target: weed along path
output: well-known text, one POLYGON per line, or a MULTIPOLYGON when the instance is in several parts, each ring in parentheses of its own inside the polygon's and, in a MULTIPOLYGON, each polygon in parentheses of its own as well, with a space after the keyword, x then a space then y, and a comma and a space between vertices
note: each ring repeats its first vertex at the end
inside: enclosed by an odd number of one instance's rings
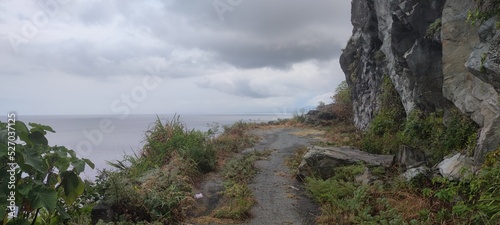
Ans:
POLYGON ((259 140, 253 147, 245 149, 235 157, 227 162, 225 167, 231 165, 229 173, 225 175, 224 169, 218 172, 207 174, 195 191, 204 196, 196 200, 195 206, 189 216, 188 224, 208 224, 212 225, 227 224, 268 225, 268 224, 303 225, 315 224, 315 220, 318 213, 318 208, 306 195, 306 191, 301 183, 296 180, 294 171, 291 171, 287 165, 287 161, 296 155, 297 150, 311 146, 323 134, 318 131, 305 128, 279 127, 264 127, 249 131, 254 135, 259 136, 259 140), (245 180, 245 184, 226 187, 224 179, 228 176, 233 177, 232 184, 238 181, 245 180), (229 191, 234 199, 229 200, 225 194, 229 191), (257 171, 248 169, 253 164, 257 171), (241 198, 234 198, 241 194, 241 198))
POLYGON ((296 128, 274 128, 270 129, 258 129, 253 131, 256 135, 260 136, 260 140, 252 149, 247 151, 271 151, 271 155, 266 158, 256 161, 256 166, 259 171, 250 185, 256 203, 251 210, 252 218, 243 224, 259 225, 268 224, 315 224, 315 218, 317 214, 317 208, 306 195, 302 184, 296 180, 293 171, 290 170, 286 164, 287 158, 294 156, 298 148, 310 146, 314 142, 319 133, 315 131, 311 130, 296 128))

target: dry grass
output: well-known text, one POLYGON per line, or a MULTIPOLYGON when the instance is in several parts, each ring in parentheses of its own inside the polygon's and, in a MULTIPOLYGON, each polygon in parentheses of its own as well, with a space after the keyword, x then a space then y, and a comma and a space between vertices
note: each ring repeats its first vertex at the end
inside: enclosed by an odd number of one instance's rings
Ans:
POLYGON ((362 132, 357 129, 354 125, 345 123, 338 123, 329 127, 323 128, 325 129, 324 140, 331 145, 342 146, 348 146, 359 147, 362 145, 360 144, 362 137, 362 132))
POLYGON ((325 131, 309 128, 303 128, 298 131, 290 133, 293 135, 301 137, 314 136, 320 136, 325 135, 326 132, 325 131))
POLYGON ((425 198, 414 193, 402 190, 403 191, 394 191, 383 193, 381 197, 385 197, 388 201, 391 206, 398 211, 405 221, 409 221, 413 219, 419 219, 419 212, 420 212, 426 209, 430 209, 431 205, 429 199, 425 198))

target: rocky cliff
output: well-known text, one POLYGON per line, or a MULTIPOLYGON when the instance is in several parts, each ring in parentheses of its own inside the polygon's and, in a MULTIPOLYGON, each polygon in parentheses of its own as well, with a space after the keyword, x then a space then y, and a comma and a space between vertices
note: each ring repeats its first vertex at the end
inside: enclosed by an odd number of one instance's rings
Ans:
POLYGON ((416 109, 425 112, 443 111, 447 112, 456 108, 476 122, 481 128, 478 142, 474 155, 476 162, 482 162, 485 153, 497 149, 500 142, 500 109, 499 105, 500 77, 500 31, 496 30, 495 21, 489 21, 477 26, 472 26, 467 20, 467 13, 475 7, 474 0, 352 0, 352 15, 353 33, 341 57, 340 62, 350 88, 356 126, 361 129, 366 129, 379 110, 382 81, 385 75, 389 77, 398 93, 402 104, 407 114, 416 109))

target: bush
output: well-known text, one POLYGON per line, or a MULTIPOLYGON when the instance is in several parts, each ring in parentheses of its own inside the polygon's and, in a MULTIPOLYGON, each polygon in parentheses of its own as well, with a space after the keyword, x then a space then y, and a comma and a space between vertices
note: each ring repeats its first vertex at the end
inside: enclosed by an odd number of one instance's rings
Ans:
POLYGON ((26 124, 13 118, 6 123, 0 122, 0 224, 38 224, 42 223, 59 224, 67 222, 71 217, 69 209, 80 203, 79 198, 85 190, 85 184, 79 174, 84 171, 86 164, 94 169, 94 165, 90 160, 78 158, 75 152, 63 146, 49 146, 45 135, 49 132, 55 132, 50 126, 33 123, 26 124), (7 213, 7 207, 13 204, 19 207, 17 218, 7 217, 15 210, 9 209, 7 213), (7 201, 8 197, 13 198, 13 202, 7 201))
POLYGON ((184 160, 193 161, 199 171, 204 173, 209 172, 215 168, 216 159, 214 148, 207 143, 208 139, 208 135, 200 131, 192 130, 188 130, 183 123, 179 121, 179 116, 175 116, 172 120, 164 125, 162 123, 159 118, 157 120, 150 130, 147 131, 146 145, 144 146, 143 155, 146 159, 158 165, 167 164, 174 154, 179 154, 184 160))
POLYGON ((342 81, 336 89, 335 91, 335 95, 331 97, 335 103, 332 105, 332 109, 334 114, 338 119, 340 121, 348 122, 352 122, 353 114, 353 108, 350 95, 350 89, 346 81, 342 81))

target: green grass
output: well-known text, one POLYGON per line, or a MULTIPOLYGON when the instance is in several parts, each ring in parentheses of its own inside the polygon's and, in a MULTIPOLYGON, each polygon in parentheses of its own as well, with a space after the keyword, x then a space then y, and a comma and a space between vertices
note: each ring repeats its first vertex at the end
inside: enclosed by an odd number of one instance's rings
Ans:
MULTIPOLYGON (((492 153, 488 156, 494 158, 495 164, 490 166, 485 166, 479 174, 469 176, 459 182, 452 182, 445 178, 435 178, 431 181, 426 178, 420 182, 408 182, 397 176, 386 175, 390 178, 370 185, 363 185, 355 182, 353 178, 364 170, 364 165, 357 165, 338 167, 334 177, 324 180, 310 177, 306 179, 305 185, 310 197, 320 205, 321 214, 317 218, 317 224, 493 224, 498 224, 500 217, 500 156, 499 151, 492 153)), ((385 171, 379 171, 376 173, 380 176, 385 171)))
POLYGON ((225 180, 224 184, 225 188, 224 195, 224 204, 214 211, 213 216, 217 218, 240 220, 248 219, 251 216, 250 211, 255 202, 252 192, 248 186, 248 184, 253 178, 257 172, 257 170, 254 164, 259 158, 270 154, 270 152, 253 152, 253 153, 234 158, 225 164, 222 174, 225 180))
MULTIPOLYGON (((90 185, 89 192, 84 195, 85 200, 92 204, 105 203, 111 205, 118 216, 115 224, 177 224, 185 221, 187 211, 194 201, 192 191, 196 181, 200 180, 203 174, 220 168, 230 158, 242 149, 250 146, 257 140, 255 136, 248 134, 248 130, 256 126, 240 121, 231 126, 223 126, 224 132, 216 137, 210 132, 204 132, 188 129, 180 120, 180 116, 175 116, 171 121, 163 122, 158 118, 146 133, 146 138, 143 150, 139 155, 125 155, 123 160, 109 163, 117 170, 102 172, 96 182, 90 185)), ((253 203, 248 198, 247 192, 243 183, 226 188, 227 196, 237 196, 229 206, 236 212, 247 212, 253 203)), ((228 163, 226 167, 237 167, 238 171, 243 173, 249 164, 244 164, 244 167, 239 168, 240 164, 228 163)), ((87 220, 80 216, 69 222, 76 224, 87 220)), ((240 174, 225 174, 233 180, 239 180, 240 174)), ((252 158, 244 161, 248 162, 257 156, 252 154, 252 158)))

